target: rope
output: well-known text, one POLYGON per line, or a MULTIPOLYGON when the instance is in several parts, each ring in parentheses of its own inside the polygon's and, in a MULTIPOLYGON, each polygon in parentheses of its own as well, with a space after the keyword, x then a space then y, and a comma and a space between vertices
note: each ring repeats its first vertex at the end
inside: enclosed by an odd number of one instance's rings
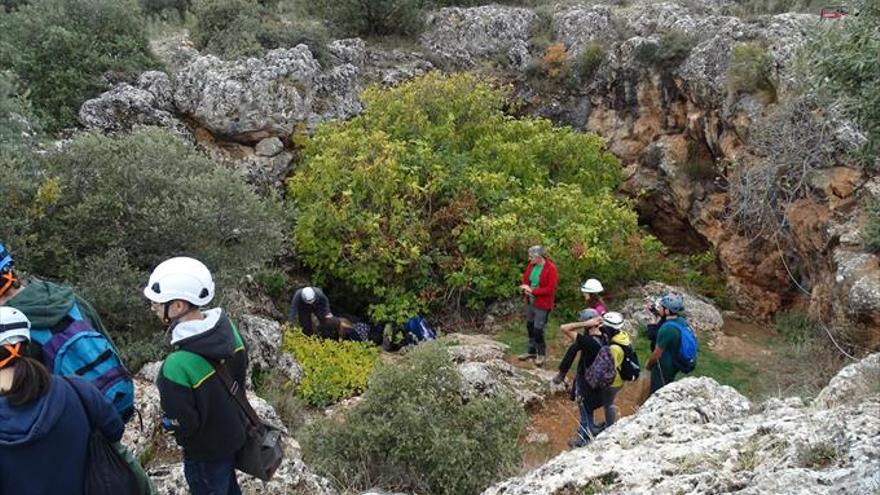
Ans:
MULTIPOLYGON (((808 291, 796 280, 785 259, 783 252, 780 247, 778 238, 777 236, 774 240, 776 244, 777 250, 780 254, 780 258, 788 276, 798 289, 808 297, 812 297, 812 294, 808 291)), ((851 360, 858 361, 858 359, 847 352, 840 346, 830 331, 822 321, 817 321, 818 325, 822 328, 836 348, 845 356, 851 360)))

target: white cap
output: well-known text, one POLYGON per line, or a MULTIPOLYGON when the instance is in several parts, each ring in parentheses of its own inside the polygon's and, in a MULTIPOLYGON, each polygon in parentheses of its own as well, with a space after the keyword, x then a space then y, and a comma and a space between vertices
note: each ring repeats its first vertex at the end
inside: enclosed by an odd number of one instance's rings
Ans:
POLYGON ((581 287, 581 293, 601 293, 604 289, 601 283, 596 279, 590 277, 581 287))
POLYGON ((624 324, 624 318, 622 314, 618 312, 608 312, 603 315, 603 324, 609 327, 616 329, 621 329, 624 324))
POLYGON ((193 258, 185 257, 175 257, 162 262, 153 271, 143 292, 148 299, 157 303, 165 303, 175 300, 184 300, 196 306, 204 306, 212 300, 215 290, 215 286, 210 271, 203 263, 193 258))
POLYGON ((7 306, 0 306, 0 345, 14 344, 20 342, 30 340, 30 329, 31 325, 29 320, 20 310, 7 306))
POLYGON ((316 295, 315 290, 311 287, 305 287, 302 291, 301 295, 303 300, 308 304, 312 304, 316 299, 316 295))

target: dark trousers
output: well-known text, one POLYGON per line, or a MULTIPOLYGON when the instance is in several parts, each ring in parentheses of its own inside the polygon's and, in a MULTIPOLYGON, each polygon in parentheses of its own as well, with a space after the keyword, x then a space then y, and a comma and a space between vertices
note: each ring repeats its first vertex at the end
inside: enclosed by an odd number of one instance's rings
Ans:
POLYGON ((184 461, 184 474, 192 495, 241 495, 235 472, 233 458, 214 461, 184 461))
POLYGON ((658 362, 651 370, 651 386, 650 393, 652 394, 664 386, 674 381, 677 371, 673 371, 670 373, 663 373, 662 368, 658 362))
POLYGON ((546 347, 544 335, 544 331, 549 315, 549 310, 544 310, 536 308, 530 303, 527 309, 527 328, 529 341, 527 353, 531 354, 546 355, 546 347))

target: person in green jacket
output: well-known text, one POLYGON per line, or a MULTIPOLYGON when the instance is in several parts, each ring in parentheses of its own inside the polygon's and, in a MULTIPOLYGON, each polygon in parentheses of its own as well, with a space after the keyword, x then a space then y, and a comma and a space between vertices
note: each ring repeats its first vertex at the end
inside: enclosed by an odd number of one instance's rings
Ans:
POLYGON ((218 374, 223 368, 240 387, 244 387, 248 360, 245 344, 236 327, 221 308, 202 310, 214 298, 215 288, 210 270, 198 260, 186 257, 176 257, 163 262, 154 269, 143 292, 151 304, 151 310, 169 328, 174 351, 166 357, 157 378, 161 406, 164 414, 162 422, 164 428, 172 433, 183 450, 185 476, 192 495, 237 495, 241 493, 235 474, 235 455, 245 443, 245 426, 239 406, 218 374))

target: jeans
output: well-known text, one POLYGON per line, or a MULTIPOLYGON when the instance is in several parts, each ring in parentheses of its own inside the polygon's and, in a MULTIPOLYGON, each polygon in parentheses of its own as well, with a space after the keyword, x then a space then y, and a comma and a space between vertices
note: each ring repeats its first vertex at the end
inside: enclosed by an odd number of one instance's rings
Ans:
POLYGON ((587 407, 585 398, 578 389, 576 392, 576 401, 578 405, 580 415, 580 419, 576 435, 579 439, 577 446, 579 447, 584 445, 590 441, 591 437, 595 437, 599 429, 595 423, 592 410, 587 407))
POLYGON ((623 387, 609 387, 601 391, 601 399, 603 406, 605 421, 604 428, 610 427, 616 421, 617 415, 617 409, 615 405, 615 399, 617 394, 621 389, 623 387))
POLYGON ((548 320, 549 310, 535 308, 533 303, 529 303, 527 311, 527 327, 529 340, 527 353, 531 354, 546 355, 546 346, 544 336, 544 329, 548 320))
POLYGON ((241 495, 234 468, 234 458, 229 458, 213 461, 196 461, 184 460, 184 474, 192 495, 241 495))

